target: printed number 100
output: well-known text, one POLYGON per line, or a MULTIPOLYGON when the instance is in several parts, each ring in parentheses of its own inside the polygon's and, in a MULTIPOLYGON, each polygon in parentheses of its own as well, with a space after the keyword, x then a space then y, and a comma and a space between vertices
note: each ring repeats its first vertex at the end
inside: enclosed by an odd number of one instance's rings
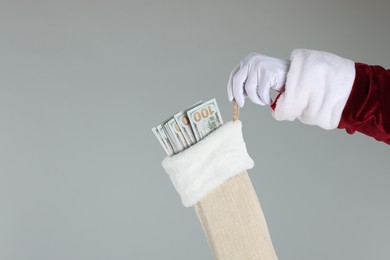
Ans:
POLYGON ((212 110, 211 106, 206 107, 208 108, 204 108, 199 111, 198 111, 193 114, 193 119, 194 117, 195 122, 199 122, 202 118, 207 118, 212 115, 215 111, 212 110))

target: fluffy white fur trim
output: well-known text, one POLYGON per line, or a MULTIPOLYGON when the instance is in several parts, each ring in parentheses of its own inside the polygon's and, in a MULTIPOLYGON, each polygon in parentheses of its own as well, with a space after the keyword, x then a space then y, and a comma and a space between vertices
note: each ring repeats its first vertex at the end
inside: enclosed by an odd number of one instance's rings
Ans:
POLYGON ((311 50, 297 49, 291 53, 291 63, 287 78, 285 92, 278 98, 273 115, 276 120, 285 120, 292 121, 297 119, 306 124, 319 126, 325 129, 333 129, 337 127, 354 82, 355 76, 355 66, 353 61, 338 56, 330 53, 311 50))
POLYGON ((245 143, 242 134, 242 123, 238 120, 234 122, 227 122, 203 139, 194 145, 178 154, 166 158, 161 162, 177 191, 180 195, 182 202, 185 207, 193 206, 209 192, 232 177, 247 169, 253 168, 254 163, 247 152, 245 143))

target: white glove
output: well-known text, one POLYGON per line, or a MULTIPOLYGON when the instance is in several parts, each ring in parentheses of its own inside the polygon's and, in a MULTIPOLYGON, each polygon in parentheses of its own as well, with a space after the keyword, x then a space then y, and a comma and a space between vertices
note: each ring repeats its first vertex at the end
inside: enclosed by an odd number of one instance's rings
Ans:
POLYGON ((285 86, 287 72, 289 68, 290 62, 289 60, 284 60, 266 56, 256 53, 250 53, 234 68, 230 75, 230 76, 227 88, 228 92, 228 96, 230 103, 234 98, 240 107, 243 107, 245 98, 248 97, 253 102, 260 105, 270 105, 272 101, 269 93, 271 88, 279 92, 284 91, 284 84, 285 86))

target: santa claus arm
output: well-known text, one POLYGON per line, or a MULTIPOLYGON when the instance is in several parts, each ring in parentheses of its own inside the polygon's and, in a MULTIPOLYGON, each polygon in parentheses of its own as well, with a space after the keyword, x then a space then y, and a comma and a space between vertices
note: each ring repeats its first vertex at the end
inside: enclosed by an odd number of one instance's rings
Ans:
POLYGON ((306 124, 316 125, 326 129, 333 129, 337 128, 344 129, 351 134, 358 131, 390 145, 390 71, 378 66, 372 66, 365 64, 357 63, 330 53, 310 50, 298 49, 291 53, 291 65, 287 74, 287 79, 284 92, 280 94, 272 106, 275 119, 292 121, 297 119, 306 124))

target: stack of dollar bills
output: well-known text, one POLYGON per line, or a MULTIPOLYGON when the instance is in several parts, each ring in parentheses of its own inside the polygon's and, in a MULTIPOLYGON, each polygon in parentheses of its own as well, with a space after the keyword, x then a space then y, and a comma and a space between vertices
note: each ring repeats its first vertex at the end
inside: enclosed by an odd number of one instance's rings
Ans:
POLYGON ((185 110, 179 112, 172 116, 167 120, 157 126, 152 128, 152 130, 156 137, 167 154, 170 156, 182 151, 199 141, 218 127, 223 124, 222 118, 215 98, 206 102, 200 101, 185 110))

